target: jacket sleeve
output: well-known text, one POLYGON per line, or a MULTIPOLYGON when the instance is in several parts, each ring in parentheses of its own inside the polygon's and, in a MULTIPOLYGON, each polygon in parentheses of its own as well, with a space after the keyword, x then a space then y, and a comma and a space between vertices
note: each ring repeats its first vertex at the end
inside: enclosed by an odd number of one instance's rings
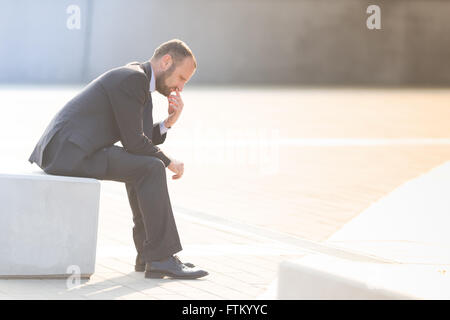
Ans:
POLYGON ((148 88, 149 84, 145 75, 138 73, 132 73, 120 82, 117 88, 111 92, 112 107, 117 124, 119 128, 121 141, 124 148, 129 152, 135 154, 153 156, 162 160, 166 167, 170 164, 170 160, 155 144, 144 132, 143 123, 143 117, 144 107, 148 99, 148 88))
POLYGON ((153 110, 149 107, 151 106, 146 106, 145 108, 144 106, 143 117, 144 132, 149 138, 150 136, 152 140, 155 145, 157 145, 161 144, 165 141, 167 133, 167 132, 162 135, 161 134, 160 126, 160 122, 153 124, 152 111, 153 110))

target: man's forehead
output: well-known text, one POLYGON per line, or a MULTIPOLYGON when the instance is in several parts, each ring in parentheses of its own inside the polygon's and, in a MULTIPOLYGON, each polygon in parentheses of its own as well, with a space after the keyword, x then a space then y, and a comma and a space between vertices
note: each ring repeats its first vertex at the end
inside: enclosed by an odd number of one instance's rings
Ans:
POLYGON ((192 58, 185 58, 181 63, 178 68, 177 68, 180 75, 187 80, 191 77, 195 70, 194 62, 193 62, 192 58))

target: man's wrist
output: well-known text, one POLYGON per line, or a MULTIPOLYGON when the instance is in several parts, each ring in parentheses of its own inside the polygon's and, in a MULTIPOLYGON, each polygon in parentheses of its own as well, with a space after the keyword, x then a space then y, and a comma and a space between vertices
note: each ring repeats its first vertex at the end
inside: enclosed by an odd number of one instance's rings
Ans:
POLYGON ((166 134, 169 129, 169 128, 166 127, 164 123, 165 122, 160 122, 159 124, 160 130, 160 134, 162 135, 166 134))
POLYGON ((167 118, 166 121, 165 119, 163 123, 164 125, 167 129, 170 129, 172 125, 169 124, 167 118))

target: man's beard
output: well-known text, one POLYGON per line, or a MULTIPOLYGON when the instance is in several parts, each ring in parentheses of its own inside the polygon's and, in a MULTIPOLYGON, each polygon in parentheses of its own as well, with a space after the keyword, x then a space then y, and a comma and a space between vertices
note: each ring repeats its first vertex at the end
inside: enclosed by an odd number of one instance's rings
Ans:
POLYGON ((170 68, 163 72, 159 74, 158 78, 155 79, 156 87, 156 91, 165 96, 168 97, 173 90, 167 86, 166 81, 167 78, 172 74, 175 69, 175 64, 173 63, 170 68))

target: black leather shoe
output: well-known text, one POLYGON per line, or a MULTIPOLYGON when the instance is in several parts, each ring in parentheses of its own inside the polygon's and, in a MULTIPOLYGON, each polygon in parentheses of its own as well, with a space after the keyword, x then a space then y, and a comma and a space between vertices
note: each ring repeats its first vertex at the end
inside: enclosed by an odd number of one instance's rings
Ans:
MULTIPOLYGON (((138 272, 144 272, 146 264, 144 260, 142 260, 140 255, 138 254, 136 258, 135 267, 135 271, 138 272)), ((182 263, 186 266, 190 268, 194 268, 196 266, 193 264, 188 262, 186 263, 182 263)))
POLYGON ((203 277, 209 274, 207 271, 200 269, 196 267, 188 267, 180 261, 178 257, 175 255, 165 260, 159 261, 152 261, 151 263, 147 263, 145 269, 145 278, 156 278, 161 279, 167 276, 172 278, 181 279, 195 279, 203 277))

